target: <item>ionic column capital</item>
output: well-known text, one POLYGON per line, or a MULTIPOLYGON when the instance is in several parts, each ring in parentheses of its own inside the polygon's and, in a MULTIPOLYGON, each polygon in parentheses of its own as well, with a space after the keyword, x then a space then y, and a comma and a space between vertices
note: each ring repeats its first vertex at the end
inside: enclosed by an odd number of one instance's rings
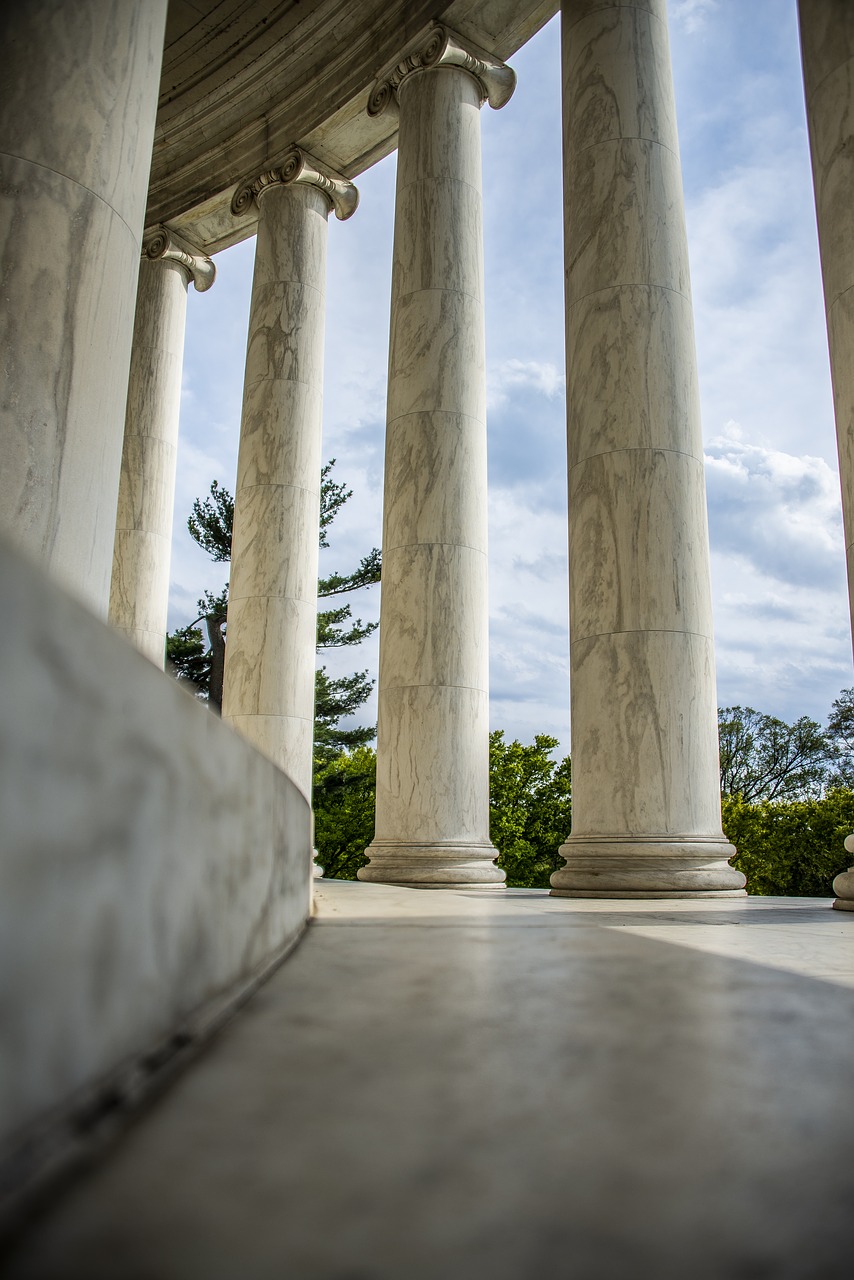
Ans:
POLYGON ((367 111, 370 116, 379 116, 392 102, 397 103, 399 87, 403 80, 412 73, 442 67, 458 67, 472 75, 480 86, 482 102, 487 102, 496 110, 507 104, 515 89, 517 76, 512 68, 472 45, 447 27, 437 24, 411 46, 394 66, 385 70, 375 82, 368 99, 367 111))
POLYGON ((300 184, 313 185, 324 193, 339 220, 346 220, 355 212, 359 201, 359 193, 354 184, 344 177, 323 165, 300 147, 294 146, 281 164, 271 168, 244 182, 237 189, 231 203, 232 213, 236 215, 245 214, 253 202, 258 203, 266 191, 276 186, 288 186, 300 184))
POLYGON ((216 268, 211 258, 207 257, 166 227, 161 225, 146 232, 143 241, 142 256, 152 261, 177 262, 187 273, 188 281, 192 280, 196 291, 205 292, 213 285, 216 275, 216 268))

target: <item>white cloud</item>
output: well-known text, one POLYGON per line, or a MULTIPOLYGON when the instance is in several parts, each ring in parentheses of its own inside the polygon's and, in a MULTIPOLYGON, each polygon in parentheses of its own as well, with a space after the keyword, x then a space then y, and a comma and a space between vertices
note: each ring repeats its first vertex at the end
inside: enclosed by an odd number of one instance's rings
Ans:
POLYGON ((731 422, 726 432, 709 443, 706 459, 716 629, 719 701, 723 704, 746 703, 791 720, 804 713, 824 720, 833 696, 850 681, 850 640, 838 477, 822 458, 793 455, 748 441, 739 425, 731 422))
POLYGON ((745 441, 740 434, 724 434, 710 442, 705 456, 711 528, 716 549, 746 561, 770 578, 795 586, 839 585, 843 548, 838 477, 823 459, 809 456, 800 457, 745 441))
POLYGON ((693 34, 703 29, 708 19, 718 7, 717 0, 672 0, 669 9, 671 18, 689 34, 693 34))
POLYGON ((549 361, 523 360, 512 358, 491 367, 488 373, 487 384, 488 404, 490 408, 496 408, 505 404, 511 391, 525 390, 552 399, 565 394, 565 373, 549 361))
POLYGON ((524 493, 528 508, 533 512, 542 507, 566 513, 566 457, 565 382, 562 372, 550 362, 511 359, 492 368, 488 384, 488 449, 490 490, 513 489, 519 497, 524 493))

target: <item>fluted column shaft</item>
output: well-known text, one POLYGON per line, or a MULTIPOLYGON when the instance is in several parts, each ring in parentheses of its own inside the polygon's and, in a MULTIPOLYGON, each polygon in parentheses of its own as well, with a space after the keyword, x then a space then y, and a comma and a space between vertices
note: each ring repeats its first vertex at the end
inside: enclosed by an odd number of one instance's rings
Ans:
POLYGON ((2 391, 0 401, 0 523, 14 541, 43 564, 58 581, 102 615, 107 614, 136 288, 162 55, 166 0, 136 4, 82 0, 30 0, 0 7, 0 41, 4 50, 4 81, 0 104, 0 218, 2 391))
MULTIPOLYGON (((264 175, 235 198, 257 198, 259 217, 249 328, 235 506, 222 715, 281 768, 311 797, 321 464, 322 395, 327 226, 332 197, 319 186, 299 178, 306 171, 301 153, 296 153, 290 169, 264 175)), ((341 218, 355 209, 355 188, 343 183, 353 197, 347 208, 335 207, 341 218)))
MULTIPOLYGON (((854 8, 848 0, 799 0, 799 17, 807 113, 825 302, 838 448, 850 602, 854 619, 854 8)), ((854 911, 854 866, 834 879, 834 888, 838 896, 833 906, 854 911)), ((854 836, 848 836, 844 846, 854 854, 854 836)))
POLYGON ((394 245, 385 479, 379 685, 376 834, 360 879, 428 886, 501 886, 505 875, 492 864, 497 854, 489 839, 488 776, 488 666, 486 444, 480 113, 484 93, 478 79, 460 66, 441 65, 406 75, 397 87, 400 117, 394 245))
POLYGON ((726 864, 733 851, 721 831, 715 683, 704 472, 680 165, 664 0, 603 4, 601 0, 564 0, 562 15, 566 265, 573 828, 561 851, 568 865, 552 877, 553 892, 575 896, 690 896, 739 892, 745 878, 726 864))
POLYGON ((192 278, 201 291, 212 285, 215 272, 211 260, 194 254, 161 229, 151 237, 140 264, 114 547, 109 616, 112 623, 157 666, 164 667, 180 403, 188 285, 192 278))

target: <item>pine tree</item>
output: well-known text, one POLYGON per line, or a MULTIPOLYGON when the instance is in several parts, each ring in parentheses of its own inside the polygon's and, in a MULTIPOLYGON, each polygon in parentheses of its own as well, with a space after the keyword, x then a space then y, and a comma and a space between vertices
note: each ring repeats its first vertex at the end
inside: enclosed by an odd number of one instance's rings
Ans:
MULTIPOLYGON (((226 634, 228 583, 217 596, 209 591, 198 600, 199 616, 193 623, 167 636, 167 664, 178 679, 192 684, 198 695, 217 709, 221 707, 226 634), (208 638, 207 648, 198 623, 204 622, 208 638)), ((316 673, 315 696, 315 760, 323 764, 345 749, 353 749, 371 741, 375 735, 374 727, 341 728, 340 720, 353 714, 367 700, 373 687, 367 671, 332 679, 321 666, 316 673)), ((230 562, 234 512, 233 496, 215 480, 211 485, 209 495, 195 501, 186 527, 198 545, 217 563, 230 562)), ((352 618, 350 604, 317 612, 317 650, 356 645, 374 632, 378 624, 352 618)), ((340 595, 379 582, 381 574, 381 552, 375 547, 350 574, 334 573, 318 580, 318 598, 340 595)), ((330 478, 335 459, 330 460, 321 471, 320 548, 329 549, 328 531, 339 511, 352 495, 352 490, 330 478)))

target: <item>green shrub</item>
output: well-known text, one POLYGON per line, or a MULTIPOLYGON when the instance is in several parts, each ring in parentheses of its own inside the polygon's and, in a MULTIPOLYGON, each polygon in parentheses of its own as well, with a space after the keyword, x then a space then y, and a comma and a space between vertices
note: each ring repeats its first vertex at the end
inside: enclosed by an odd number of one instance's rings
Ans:
POLYGON ((358 869, 368 862, 364 849, 373 841, 375 822, 376 754, 371 747, 361 746, 348 753, 343 752, 315 769, 313 800, 315 819, 315 844, 318 862, 330 878, 355 879, 358 869))
POLYGON ((747 875, 749 893, 760 895, 822 897, 832 896, 832 878, 850 864, 851 856, 844 849, 844 838, 854 831, 854 790, 840 788, 829 792, 824 798, 747 804, 739 797, 724 797, 722 804, 724 832, 739 851, 732 864, 747 875))
POLYGON ((536 735, 533 744, 526 745, 515 740, 506 744, 502 730, 490 734, 490 838, 500 853, 497 864, 505 870, 509 887, 548 887, 550 874, 564 864, 557 850, 569 834, 571 821, 571 772, 569 756, 558 762, 551 757, 558 740, 547 735, 536 735))

